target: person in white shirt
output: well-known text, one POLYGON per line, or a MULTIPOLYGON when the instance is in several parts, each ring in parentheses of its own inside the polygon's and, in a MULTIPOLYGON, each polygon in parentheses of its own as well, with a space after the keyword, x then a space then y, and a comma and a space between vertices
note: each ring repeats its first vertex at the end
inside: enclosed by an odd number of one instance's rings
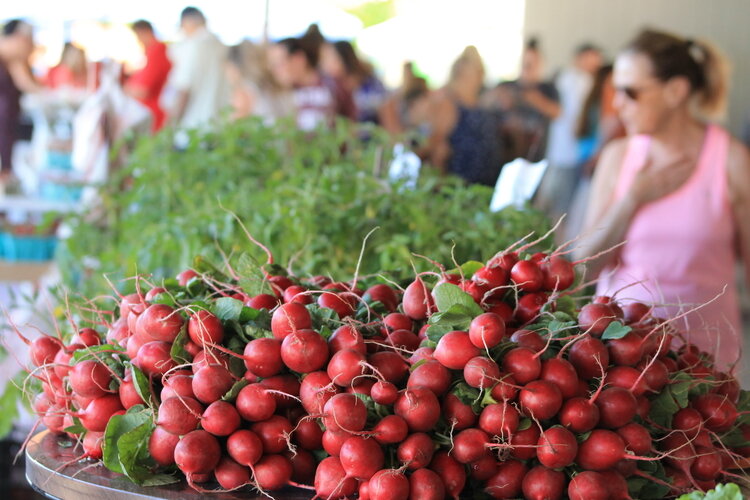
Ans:
POLYGON ((593 83, 594 75, 602 64, 602 54, 598 48, 590 44, 584 44, 577 49, 573 66, 563 69, 555 80, 555 85, 558 91, 561 110, 556 119, 551 123, 547 154, 550 165, 544 179, 537 199, 540 208, 556 219, 568 211, 580 176, 579 152, 576 130, 582 108, 593 83))
POLYGON ((184 40, 171 48, 170 58, 173 63, 170 79, 171 86, 176 92, 175 103, 170 117, 172 122, 183 128, 200 128, 209 125, 229 103, 229 89, 225 71, 228 53, 227 47, 222 44, 215 35, 207 30, 205 17, 201 11, 194 7, 186 7, 181 14, 181 29, 185 36, 184 40))

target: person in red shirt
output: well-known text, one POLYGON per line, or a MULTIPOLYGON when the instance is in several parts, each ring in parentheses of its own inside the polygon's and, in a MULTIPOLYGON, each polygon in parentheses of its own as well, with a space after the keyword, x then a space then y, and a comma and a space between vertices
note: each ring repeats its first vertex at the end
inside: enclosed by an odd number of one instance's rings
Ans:
POLYGON ((156 38, 151 24, 144 20, 138 20, 132 26, 133 31, 144 48, 146 59, 146 63, 144 67, 129 78, 126 84, 126 90, 128 94, 137 99, 151 110, 154 118, 152 131, 156 132, 163 126, 166 116, 159 104, 159 99, 172 65, 167 55, 167 48, 165 44, 156 38))

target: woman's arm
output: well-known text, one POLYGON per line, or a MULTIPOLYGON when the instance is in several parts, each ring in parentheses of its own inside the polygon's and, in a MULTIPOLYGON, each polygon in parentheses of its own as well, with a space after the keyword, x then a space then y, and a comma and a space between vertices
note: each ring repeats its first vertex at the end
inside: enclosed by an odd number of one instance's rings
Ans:
POLYGON ((434 96, 433 101, 430 105, 430 135, 427 141, 424 157, 430 164, 438 168, 441 172, 445 172, 445 168, 451 153, 449 138, 456 124, 457 118, 457 112, 455 104, 446 96, 441 93, 434 96))
POLYGON ((8 70, 16 87, 24 93, 34 93, 42 90, 42 86, 35 79, 27 62, 19 59, 19 60, 8 61, 8 70))
POLYGON ((745 146, 737 141, 733 140, 729 150, 728 169, 729 196, 737 231, 738 253, 744 265, 746 283, 750 285, 750 154, 745 146))

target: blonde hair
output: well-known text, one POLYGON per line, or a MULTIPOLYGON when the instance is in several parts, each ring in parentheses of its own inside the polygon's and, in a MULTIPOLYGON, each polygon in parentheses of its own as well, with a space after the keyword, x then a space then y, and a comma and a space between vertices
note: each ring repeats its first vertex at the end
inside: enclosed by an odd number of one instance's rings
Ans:
POLYGON ((484 79, 485 70, 483 60, 476 47, 472 45, 468 45, 463 51, 459 57, 454 62, 450 70, 449 83, 453 83, 465 69, 472 66, 478 69, 484 79))

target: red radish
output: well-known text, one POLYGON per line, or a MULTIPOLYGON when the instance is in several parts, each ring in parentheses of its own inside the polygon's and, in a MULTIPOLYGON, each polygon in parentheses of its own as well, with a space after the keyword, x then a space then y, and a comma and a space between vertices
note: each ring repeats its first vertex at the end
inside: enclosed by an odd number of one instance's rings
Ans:
POLYGON ((501 317, 494 313, 488 312, 480 315, 474 318, 471 323, 468 331, 470 340, 473 345, 480 349, 488 349, 494 347, 501 342, 505 335, 505 323, 501 317))
POLYGON ((525 385, 519 394, 519 401, 522 409, 525 414, 539 420, 546 420, 556 415, 562 406, 562 396, 557 386, 549 382, 541 380, 535 380, 525 385))
POLYGON ((519 347, 525 347, 530 349, 535 352, 542 351, 545 347, 545 342, 537 332, 531 330, 521 329, 516 331, 511 335, 510 340, 518 344, 519 347))
POLYGON ((490 453, 486 453, 483 457, 476 461, 469 464, 470 473, 472 478, 479 481, 486 481, 495 475, 498 468, 498 461, 496 456, 490 453))
POLYGON ((166 431, 176 435, 184 435, 197 428, 199 424, 203 409, 200 403, 194 399, 185 397, 181 398, 173 397, 162 401, 158 413, 157 425, 162 427, 166 431))
POLYGON ((512 375, 503 373, 501 371, 500 381, 492 388, 491 395, 496 401, 510 401, 514 400, 518 392, 518 387, 515 379, 512 375))
POLYGON ((173 375, 166 379, 162 379, 163 387, 159 398, 163 401, 171 397, 177 396, 182 397, 195 398, 192 388, 192 376, 186 375, 173 375))
POLYGON ((383 418, 373 427, 372 432, 373 438, 383 445, 400 443, 406 439, 408 434, 408 426, 403 418, 397 415, 388 415, 383 418))
POLYGON ((88 404, 80 416, 81 425, 89 431, 102 432, 106 429, 107 424, 112 416, 118 412, 124 410, 120 401, 119 396, 112 394, 96 397, 88 404))
POLYGON ((696 480, 703 481, 709 481, 717 479, 721 473, 722 469, 722 461, 721 457, 713 447, 696 446, 696 456, 695 460, 691 466, 690 471, 692 475, 696 480))
POLYGON ((191 269, 186 269, 178 274, 176 277, 180 286, 186 286, 189 281, 194 278, 198 278, 200 274, 191 269))
POLYGON ((263 444, 264 453, 280 453, 288 448, 287 437, 292 434, 293 427, 287 418, 279 415, 275 415, 264 421, 255 423, 251 426, 251 430, 258 436, 263 444))
POLYGON ((721 372, 716 375, 717 381, 722 383, 711 391, 723 396, 726 396, 730 402, 736 404, 739 398, 740 392, 740 386, 738 381, 730 375, 721 372))
POLYGON ((309 290, 303 286, 297 285, 293 285, 286 288, 283 293, 283 300, 285 303, 296 302, 304 305, 309 304, 313 302, 313 298, 309 295, 304 293, 309 290))
POLYGON ((399 384, 409 375, 409 367, 407 362, 398 354, 394 352, 378 352, 369 356, 369 362, 385 380, 394 384, 399 384))
POLYGON ((535 352, 530 349, 523 347, 518 347, 507 352, 503 358, 502 365, 504 371, 512 375, 518 384, 525 384, 538 379, 541 374, 541 362, 535 352))
POLYGON ((485 294, 490 290, 489 286, 475 281, 469 280, 463 280, 458 285, 464 292, 470 295, 477 304, 481 304, 485 294))
POLYGON ((97 361, 89 360, 85 360, 77 363, 73 367, 69 375, 69 382, 73 392, 85 397, 92 398, 102 396, 110 391, 110 384, 112 380, 112 375, 109 369, 103 364, 97 361))
POLYGON ((222 457, 214 470, 214 474, 221 487, 227 490, 234 490, 250 482, 250 469, 237 463, 237 462, 228 457, 222 457))
POLYGON ((477 420, 477 416, 472 409, 470 405, 465 404, 457 397, 454 394, 450 393, 443 398, 442 407, 442 413, 446 421, 453 426, 454 431, 459 431, 473 426, 477 420))
POLYGON ((63 418, 63 409, 57 406, 53 405, 48 408, 46 414, 42 418, 42 424, 54 434, 63 434, 63 429, 65 428, 63 418))
POLYGON ((519 497, 521 494, 523 480, 528 471, 527 467, 524 463, 517 460, 507 460, 499 463, 497 471, 487 482, 484 491, 490 495, 493 499, 511 499, 519 497))
POLYGON ((549 298, 547 294, 542 292, 536 292, 523 295, 519 299, 514 314, 515 318, 522 324, 526 324, 530 323, 538 317, 541 312, 542 307, 548 303, 549 298))
POLYGON ((323 431, 315 420, 307 419, 303 419, 298 422, 292 435, 294 442, 304 449, 312 451, 322 449, 322 439, 323 431))
POLYGON ((170 343, 174 341, 182 328, 184 321, 180 314, 171 307, 164 304, 154 304, 147 307, 138 317, 135 328, 135 334, 144 339, 161 341, 170 343))
POLYGON ((360 480, 368 480, 379 470, 383 467, 385 459, 383 451, 381 447, 376 440, 357 436, 352 436, 343 443, 339 453, 339 459, 344 470, 348 477, 353 477, 360 480))
POLYGON ((232 404, 225 401, 215 401, 208 406, 204 412, 201 419, 201 425, 203 429, 216 436, 227 436, 233 433, 240 425, 240 415, 232 404))
POLYGON ((325 451, 330 455, 338 457, 342 444, 353 434, 339 429, 333 430, 329 429, 324 432, 321 440, 324 451, 325 451))
POLYGON ((513 318, 513 308, 507 303, 500 300, 489 298, 491 299, 485 300, 484 309, 489 313, 496 314, 506 323, 510 322, 513 318))
POLYGON ((568 399, 573 397, 577 394, 579 381, 577 373, 574 367, 567 360, 560 358, 551 358, 542 362, 542 369, 540 375, 540 380, 545 380, 554 384, 559 388, 564 399, 568 399))
POLYGON ((693 408, 684 408, 675 413, 672 418, 672 429, 685 432, 688 437, 692 438, 696 436, 703 427, 703 418, 700 412, 693 408))
POLYGON ((650 402, 646 397, 642 396, 637 399, 638 405, 637 414, 641 419, 646 420, 650 412, 650 406, 651 408, 650 402))
POLYGON ((516 408, 506 403, 499 403, 497 404, 490 404, 483 409, 479 419, 479 427, 491 436, 499 436, 509 438, 518 429, 520 416, 516 408))
POLYGON ((628 324, 638 323, 648 316, 651 311, 651 307, 639 302, 631 302, 623 305, 622 309, 624 314, 624 321, 628 324))
POLYGON ((162 426, 156 426, 150 437, 148 446, 149 454, 157 464, 163 467, 167 467, 174 464, 174 450, 180 439, 178 435, 167 432, 162 426))
POLYGON ((649 453, 652 448, 652 439, 648 430, 640 424, 633 422, 631 422, 619 428, 616 432, 622 438, 626 445, 626 449, 637 455, 644 455, 649 453))
POLYGON ((609 369, 606 375, 605 380, 606 384, 611 386, 625 389, 631 392, 636 397, 644 395, 649 389, 645 378, 637 369, 627 366, 614 366, 609 369))
POLYGON ((278 306, 279 302, 278 298, 276 296, 268 294, 259 294, 245 301, 245 305, 254 309, 265 309, 269 311, 273 310, 274 308, 278 306))
POLYGON ((405 314, 397 313, 393 313, 386 315, 383 319, 383 325, 384 329, 383 334, 398 330, 402 330, 413 331, 414 324, 411 318, 405 314))
POLYGON ((244 419, 251 422, 256 422, 266 420, 272 416, 275 412, 277 407, 276 400, 273 394, 268 392, 266 388, 260 384, 256 383, 245 386, 241 389, 237 396, 235 404, 240 416, 244 419))
POLYGON ((116 344, 122 346, 126 344, 127 340, 130 335, 130 330, 128 329, 127 322, 121 318, 114 323, 108 331, 106 337, 107 343, 112 344, 116 344))
POLYGON ((537 457, 541 464, 551 469, 557 469, 566 467, 574 462, 578 450, 578 446, 575 435, 564 427, 558 426, 554 426, 545 430, 541 435, 537 443, 537 457))
POLYGON ((281 455, 272 454, 263 456, 261 460, 256 463, 253 469, 256 483, 260 489, 272 491, 281 489, 289 483, 294 469, 288 459, 281 455))
POLYGON ((487 454, 487 446, 490 441, 489 436, 484 431, 474 428, 470 428, 462 431, 453 437, 453 447, 450 453, 454 459, 463 464, 467 464, 478 460, 487 454))
POLYGON ((410 486, 410 490, 409 499, 414 500, 441 500, 445 498, 445 487, 441 478, 433 470, 422 468, 413 472, 409 478, 410 486))
POLYGON ((614 314, 617 320, 624 320, 624 313, 622 309, 617 302, 615 302, 613 298, 609 296, 596 296, 592 298, 592 303, 600 304, 604 304, 609 306, 614 314))
POLYGON ((643 340, 636 332, 632 331, 621 338, 609 340, 607 344, 610 359, 614 365, 634 366, 639 363, 643 356, 644 352, 644 347, 643 340))
POLYGON ((327 457, 321 461, 316 470, 314 484, 316 494, 322 498, 334 498, 347 497, 353 495, 357 490, 357 480, 352 477, 348 477, 338 457, 327 457))
MULTIPOLYGON (((627 482, 621 473, 613 469, 597 472, 602 475, 607 483, 611 500, 631 500, 627 482)), ((636 465, 634 461, 629 461, 625 460, 621 462, 626 462, 629 464, 636 465)))
POLYGON ((394 403, 398 397, 398 390, 395 385, 390 382, 384 381, 378 381, 372 386, 370 394, 374 402, 383 405, 390 405, 394 403))
POLYGON ((649 390, 656 393, 660 393, 664 387, 669 383, 669 372, 667 367, 661 360, 657 359, 655 360, 644 361, 637 365, 638 370, 644 373, 643 378, 644 381, 649 390))
POLYGON ((343 430, 349 432, 357 432, 363 430, 365 426, 367 418, 367 408, 363 401, 356 396, 351 394, 337 394, 328 400, 325 404, 323 412, 324 413, 323 422, 326 428, 330 430, 343 430))
POLYGON ((559 413, 558 417, 561 424, 577 433, 584 433, 593 429, 598 423, 600 418, 600 414, 598 406, 587 398, 579 397, 575 397, 565 401, 559 413))
POLYGON ((201 369, 211 365, 220 365, 228 369, 229 367, 229 362, 228 355, 222 352, 211 349, 202 349, 193 357, 192 366, 193 373, 197 373, 201 369))
POLYGON ((222 341, 224 334, 223 327, 220 320, 213 314, 205 310, 198 310, 195 314, 191 315, 188 321, 188 333, 193 343, 202 346, 206 343, 218 344, 222 341))
POLYGON ((281 374, 261 380, 260 384, 272 391, 278 408, 283 409, 292 408, 298 405, 300 394, 300 383, 296 376, 291 374, 281 374))
POLYGON ((490 260, 487 265, 491 267, 498 266, 504 268, 508 273, 512 268, 518 261, 518 254, 515 252, 510 252, 508 253, 504 253, 497 255, 490 260))
POLYGON ((388 311, 394 311, 397 309, 399 302, 398 296, 395 291, 389 286, 385 284, 376 284, 367 289, 362 297, 368 302, 374 302, 376 301, 382 303, 388 311))
POLYGON ((529 260, 520 260, 510 269, 510 277, 520 291, 529 292, 533 292, 541 290, 544 284, 544 277, 542 272, 538 265, 534 262, 529 260))
POLYGON ((308 450, 298 449, 294 452, 287 450, 282 455, 291 463, 293 470, 291 480, 299 484, 304 485, 313 484, 317 466, 318 464, 314 456, 308 450))
POLYGON ((575 271, 572 263, 564 258, 557 256, 552 256, 541 261, 539 267, 543 276, 543 289, 550 291, 560 291, 568 289, 573 283, 575 279, 575 271))
POLYGON ((334 310, 337 314, 339 318, 344 318, 353 315, 355 308, 355 304, 350 296, 346 296, 330 292, 324 292, 318 296, 317 302, 320 307, 334 310))
POLYGON ((528 500, 558 500, 563 498, 566 480, 565 474, 559 471, 549 469, 543 466, 539 465, 528 471, 522 482, 522 489, 524 498, 528 500))
POLYGON ((408 500, 410 492, 410 486, 409 481, 401 472, 391 469, 385 469, 377 472, 372 476, 368 482, 368 492, 370 500, 408 500))
POLYGON ((602 471, 614 467, 621 459, 626 458, 625 443, 619 435, 612 431, 601 429, 595 429, 591 433, 583 442, 579 444, 579 450, 576 459, 577 464, 585 470, 602 471))
POLYGON ((615 313, 609 305, 597 303, 591 303, 583 306, 580 311, 578 317, 578 321, 580 329, 596 337, 600 337, 611 323, 617 320, 615 313))
POLYGON ((73 336, 69 343, 72 345, 79 344, 84 346, 89 347, 101 344, 101 339, 97 331, 91 328, 81 328, 75 336, 73 336))
POLYGON ((568 486, 568 496, 570 500, 608 500, 610 497, 610 489, 606 477, 599 473, 591 471, 585 471, 573 476, 568 486))
POLYGON ((136 405, 145 403, 136 390, 133 381, 127 377, 119 386, 118 393, 122 406, 126 409, 128 409, 136 405))
POLYGON ((607 368, 609 364, 609 356, 608 351, 604 344, 600 340, 589 335, 585 335, 581 339, 576 341, 570 348, 568 356, 568 361, 575 367, 578 374, 583 380, 590 380, 594 378, 603 376, 603 370, 607 368))
POLYGON ((464 378, 467 384, 472 387, 482 389, 493 387, 500 379, 500 368, 495 362, 488 358, 482 356, 478 356, 469 360, 465 365, 463 372, 464 378))
POLYGON ((197 399, 203 403, 209 404, 222 398, 231 388, 234 382, 234 378, 226 367, 219 365, 209 365, 198 370, 193 377, 192 384, 193 391, 197 399))
POLYGON ((177 363, 171 358, 171 344, 160 341, 152 341, 144 344, 140 347, 134 362, 145 374, 153 376, 162 376, 168 371, 176 367, 177 363))
POLYGON ((350 325, 343 325, 333 332, 328 341, 330 352, 333 354, 345 349, 350 349, 366 355, 366 349, 362 335, 356 328, 350 325))
POLYGON ((395 330, 387 335, 384 343, 390 346, 397 352, 402 352, 406 351, 410 353, 414 352, 419 346, 420 341, 418 336, 410 331, 401 329, 403 330, 395 330))
POLYGON ((435 444, 429 435, 421 432, 417 432, 410 435, 399 444, 397 451, 397 459, 401 462, 410 470, 416 470, 428 466, 432 459, 435 451, 435 444))
POLYGON ((407 423, 411 432, 426 432, 433 429, 440 417, 440 406, 437 398, 431 390, 423 387, 413 387, 406 390, 400 394, 398 399, 394 405, 394 410, 395 414, 401 416, 407 423))
POLYGON ((251 340, 245 347, 243 357, 244 363, 247 369, 259 377, 269 377, 277 374, 281 371, 283 364, 281 357, 281 343, 278 339, 264 338, 251 340))
POLYGON ((700 413, 704 420, 706 428, 715 432, 724 432, 730 429, 736 422, 738 415, 735 405, 731 403, 727 397, 717 394, 708 393, 696 397, 691 403, 693 407, 700 413))
POLYGON ((129 294, 122 297, 119 305, 120 317, 123 318, 127 318, 132 309, 133 310, 136 311, 136 315, 142 313, 145 306, 142 298, 140 295, 133 293, 134 294, 129 294))
POLYGON ((325 339, 315 331, 306 329, 299 329, 292 333, 286 336, 282 342, 281 349, 281 357, 285 365, 291 370, 300 373, 309 373, 317 370, 323 367, 328 360, 328 345, 325 339))
POLYGON ((414 365, 423 359, 426 360, 434 360, 434 348, 428 347, 420 347, 409 357, 409 364, 414 365))
POLYGON ((456 370, 463 369, 466 364, 470 359, 479 355, 479 349, 472 344, 468 333, 461 331, 452 331, 442 336, 438 342, 436 349, 435 347, 434 357, 447 368, 456 370))
POLYGON ((154 287, 147 292, 144 298, 146 302, 150 302, 152 301, 160 294, 167 292, 167 289, 162 287, 154 287))
POLYGON ((407 388, 422 386, 427 388, 434 392, 436 396, 440 397, 448 391, 452 380, 452 376, 448 369, 435 359, 430 361, 426 361, 413 369, 407 381, 407 388))
POLYGON ((305 375, 300 385, 300 397, 303 406, 308 413, 314 415, 318 415, 323 413, 323 408, 327 401, 340 391, 333 385, 326 372, 319 371, 305 375))
MULTIPOLYGON (((349 349, 344 349, 335 353, 328 362, 327 369, 328 375, 335 384, 344 387, 350 386, 355 379, 365 373, 365 357, 363 353, 349 349)), ((291 336, 286 338, 293 338, 291 336)))
POLYGON ((600 414, 599 426, 610 429, 616 429, 630 422, 635 416, 637 412, 637 401, 631 392, 625 389, 618 387, 611 387, 602 391, 596 401, 600 414))
POLYGON ((304 305, 294 302, 283 305, 276 309, 272 316, 271 327, 274 337, 281 340, 292 333, 298 330, 311 328, 312 324, 312 320, 309 312, 304 305))
POLYGON ((477 270, 474 274, 471 279, 476 282, 484 286, 489 290, 507 285, 509 276, 507 271, 503 268, 499 266, 489 267, 491 266, 486 266, 477 270))
POLYGON ((421 279, 418 278, 405 288, 402 300, 402 306, 405 314, 413 320, 424 320, 434 309, 434 301, 430 291, 421 279))
POLYGON ((263 454, 263 447, 262 442, 258 436, 254 432, 244 429, 240 429, 231 434, 227 440, 226 447, 229 454, 234 460, 242 465, 251 466, 258 462, 263 454))

